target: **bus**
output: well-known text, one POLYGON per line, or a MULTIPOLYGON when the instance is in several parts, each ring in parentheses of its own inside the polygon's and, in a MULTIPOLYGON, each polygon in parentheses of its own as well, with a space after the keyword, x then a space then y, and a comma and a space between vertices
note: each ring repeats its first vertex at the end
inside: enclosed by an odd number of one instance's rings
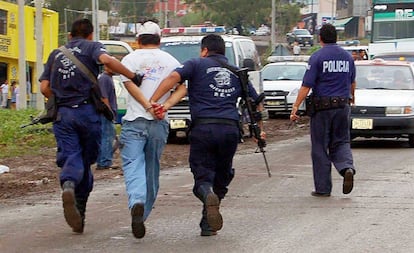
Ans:
POLYGON ((371 39, 369 49, 370 56, 373 56, 379 53, 409 51, 413 51, 412 43, 414 43, 414 0, 373 0, 372 10, 371 39))

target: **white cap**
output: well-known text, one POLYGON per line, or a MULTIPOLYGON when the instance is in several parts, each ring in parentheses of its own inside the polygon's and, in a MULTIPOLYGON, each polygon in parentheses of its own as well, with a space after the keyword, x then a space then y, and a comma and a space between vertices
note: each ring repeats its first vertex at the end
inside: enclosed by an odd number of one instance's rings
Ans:
POLYGON ((138 37, 139 35, 148 34, 157 35, 161 35, 161 30, 159 26, 155 23, 151 21, 147 21, 138 28, 138 32, 136 36, 138 37))

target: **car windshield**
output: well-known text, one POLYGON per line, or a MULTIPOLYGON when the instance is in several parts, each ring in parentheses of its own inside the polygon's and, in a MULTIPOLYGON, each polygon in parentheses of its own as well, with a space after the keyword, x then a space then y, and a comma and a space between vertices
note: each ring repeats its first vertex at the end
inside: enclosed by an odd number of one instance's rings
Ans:
POLYGON ((310 34, 308 30, 304 29, 299 29, 292 31, 295 33, 293 34, 300 35, 308 35, 310 34))
POLYGON ((356 89, 379 89, 408 90, 414 90, 413 75, 411 68, 408 66, 373 65, 356 65, 356 89))
MULTIPOLYGON (((192 58, 196 58, 200 56, 200 42, 194 41, 182 41, 178 42, 161 42, 160 49, 169 53, 177 59, 181 63, 192 58)), ((230 64, 235 65, 235 59, 231 43, 226 43, 226 56, 228 59, 230 64)))
POLYGON ((264 81, 290 80, 301 81, 303 78, 304 74, 306 70, 306 65, 268 65, 263 68, 262 73, 262 77, 264 81))

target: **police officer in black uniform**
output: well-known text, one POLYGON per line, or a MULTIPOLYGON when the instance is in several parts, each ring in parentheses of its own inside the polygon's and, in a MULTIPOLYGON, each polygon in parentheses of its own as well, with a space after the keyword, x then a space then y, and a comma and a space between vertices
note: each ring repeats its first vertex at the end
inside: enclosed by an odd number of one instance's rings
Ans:
MULTIPOLYGON (((100 116, 91 102, 92 82, 71 60, 57 49, 52 51, 45 66, 44 71, 39 79, 42 94, 48 98, 54 95, 58 106, 58 113, 57 118, 53 125, 53 129, 57 144, 57 153, 56 164, 61 168, 60 177, 60 183, 63 190, 62 199, 65 219, 74 232, 83 234, 87 200, 93 187, 93 175, 90 167, 97 159, 101 138, 101 123, 100 116)), ((65 47, 97 77, 101 63, 113 70, 126 76, 138 85, 141 81, 136 74, 130 71, 117 60, 107 54, 103 44, 93 41, 93 25, 89 19, 79 19, 72 24, 70 40, 65 47)))
MULTIPOLYGON (((221 36, 212 34, 204 37, 201 42, 201 58, 195 58, 187 61, 168 76, 153 95, 152 100, 156 101, 176 84, 188 80, 188 90, 189 102, 192 124, 189 136, 190 150, 189 162, 195 181, 193 192, 203 203, 202 218, 200 223, 201 235, 206 236, 216 235, 218 230, 222 228, 223 221, 219 209, 220 203, 228 191, 228 187, 234 176, 234 170, 231 165, 240 139, 239 132, 239 116, 236 104, 238 99, 241 95, 242 89, 238 76, 224 66, 228 61, 225 55, 225 43, 221 36)), ((168 109, 180 100, 185 94, 186 90, 184 85, 179 85, 177 91, 163 105, 164 109, 168 109)), ((250 96, 255 100, 258 96, 250 82, 248 88, 250 96)))
POLYGON ((355 79, 355 68, 352 56, 336 44, 337 36, 336 30, 334 26, 330 24, 326 24, 321 27, 319 36, 322 48, 316 52, 310 57, 308 67, 303 79, 303 83, 290 115, 290 119, 294 121, 298 119, 297 111, 299 106, 312 88, 312 93, 310 97, 313 110, 310 121, 310 125, 312 149, 311 154, 313 166, 313 172, 315 191, 312 192, 312 196, 325 197, 329 197, 331 193, 332 188, 331 165, 333 164, 337 170, 343 177, 343 193, 348 194, 352 191, 353 185, 353 179, 355 172, 350 144, 350 135, 349 131, 350 125, 350 104, 354 102, 355 79))

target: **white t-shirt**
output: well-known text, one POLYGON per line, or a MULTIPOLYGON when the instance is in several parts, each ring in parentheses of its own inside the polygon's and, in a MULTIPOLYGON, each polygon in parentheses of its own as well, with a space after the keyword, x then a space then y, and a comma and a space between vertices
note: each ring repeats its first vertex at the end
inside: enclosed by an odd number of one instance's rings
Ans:
POLYGON ((0 87, 2 91, 2 94, 8 94, 8 91, 9 85, 5 83, 0 86, 0 87))
MULTIPOLYGON (((157 48, 155 49, 138 49, 123 58, 122 62, 130 71, 137 73, 143 73, 144 77, 140 88, 142 92, 147 99, 150 99, 153 94, 160 84, 171 72, 181 65, 175 58, 166 52, 157 48)), ((139 117, 141 117, 150 120, 154 119, 151 113, 145 111, 145 108, 129 94, 127 100, 127 110, 123 120, 132 121, 139 117)), ((170 93, 167 93, 158 100, 161 104, 169 97, 170 93)), ((129 80, 129 79, 121 75, 121 79, 123 82, 129 80)))

